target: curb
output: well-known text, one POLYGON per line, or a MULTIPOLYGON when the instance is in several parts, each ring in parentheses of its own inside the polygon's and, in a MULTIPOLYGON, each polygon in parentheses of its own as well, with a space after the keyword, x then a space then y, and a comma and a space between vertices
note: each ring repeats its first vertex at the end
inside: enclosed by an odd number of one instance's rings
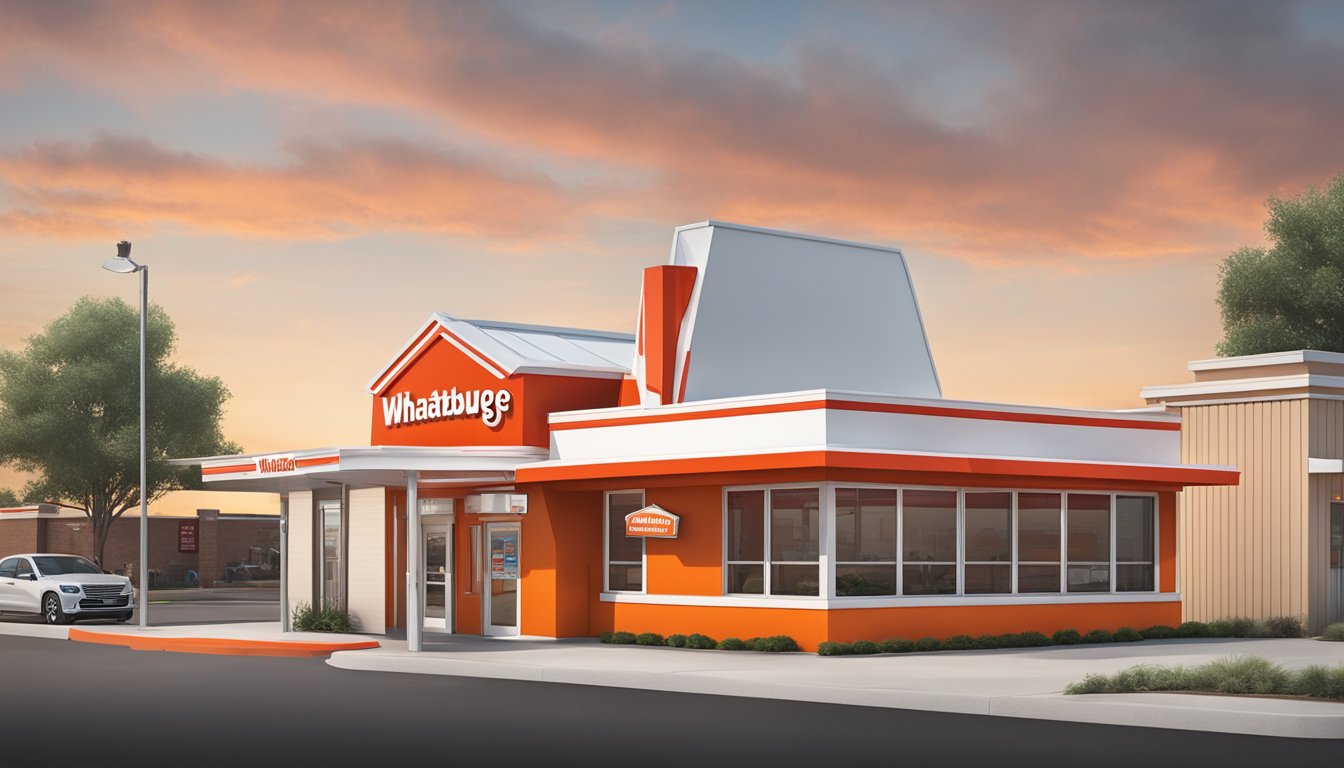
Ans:
POLYGON ((327 656, 336 651, 364 650, 381 647, 378 641, 339 642, 327 643, 264 641, 224 638, 172 637, 150 637, 99 632, 70 628, 68 639, 77 642, 121 646, 134 650, 223 655, 256 656, 310 657, 327 656))

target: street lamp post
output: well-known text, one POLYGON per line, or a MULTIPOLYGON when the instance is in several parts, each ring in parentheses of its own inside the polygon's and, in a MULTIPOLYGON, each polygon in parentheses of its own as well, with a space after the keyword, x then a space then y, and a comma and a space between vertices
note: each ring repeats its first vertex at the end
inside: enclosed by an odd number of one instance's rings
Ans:
POLYGON ((141 629, 147 628, 148 552, 147 483, 146 428, 146 322, 147 311, 148 265, 138 264, 129 258, 132 245, 128 240, 117 243, 117 256, 104 262, 103 268, 116 273, 140 273, 139 352, 139 492, 141 504, 139 585, 137 606, 138 624, 141 629))

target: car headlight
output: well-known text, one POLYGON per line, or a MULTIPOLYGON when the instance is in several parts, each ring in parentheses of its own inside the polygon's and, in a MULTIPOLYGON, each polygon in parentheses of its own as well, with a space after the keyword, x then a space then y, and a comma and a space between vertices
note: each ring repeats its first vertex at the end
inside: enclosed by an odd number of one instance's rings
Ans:
POLYGON ((131 584, 129 582, 124 585, 123 591, 122 589, 122 594, 131 594, 133 591, 131 584))
POLYGON ((60 590, 65 593, 70 594, 79 594, 81 590, 80 586, 74 585, 60 585, 60 590))

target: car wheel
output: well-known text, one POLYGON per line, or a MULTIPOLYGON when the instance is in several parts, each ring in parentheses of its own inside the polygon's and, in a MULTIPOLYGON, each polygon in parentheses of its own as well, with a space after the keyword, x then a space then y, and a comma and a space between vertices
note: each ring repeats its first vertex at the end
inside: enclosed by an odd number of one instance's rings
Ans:
POLYGON ((62 625, 69 622, 69 616, 64 612, 59 597, 54 593, 48 593, 43 597, 42 610, 42 615, 46 624, 53 625, 62 625))
POLYGON ((126 613, 119 615, 114 619, 118 623, 124 623, 128 621, 132 618, 132 613, 126 613))

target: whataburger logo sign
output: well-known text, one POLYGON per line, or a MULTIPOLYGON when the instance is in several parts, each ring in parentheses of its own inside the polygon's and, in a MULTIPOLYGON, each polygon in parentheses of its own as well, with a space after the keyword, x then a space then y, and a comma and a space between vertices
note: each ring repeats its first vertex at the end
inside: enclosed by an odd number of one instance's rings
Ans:
POLYGON ((386 427, 415 424, 447 418, 468 417, 479 418, 486 427, 494 428, 500 425, 505 415, 511 408, 512 394, 507 390, 476 389, 459 392, 454 388, 434 391, 427 397, 415 398, 408 391, 381 398, 386 427))
POLYGON ((679 531, 679 517, 655 504, 647 506, 634 512, 627 514, 625 518, 625 531, 627 537, 660 538, 676 538, 679 531))

